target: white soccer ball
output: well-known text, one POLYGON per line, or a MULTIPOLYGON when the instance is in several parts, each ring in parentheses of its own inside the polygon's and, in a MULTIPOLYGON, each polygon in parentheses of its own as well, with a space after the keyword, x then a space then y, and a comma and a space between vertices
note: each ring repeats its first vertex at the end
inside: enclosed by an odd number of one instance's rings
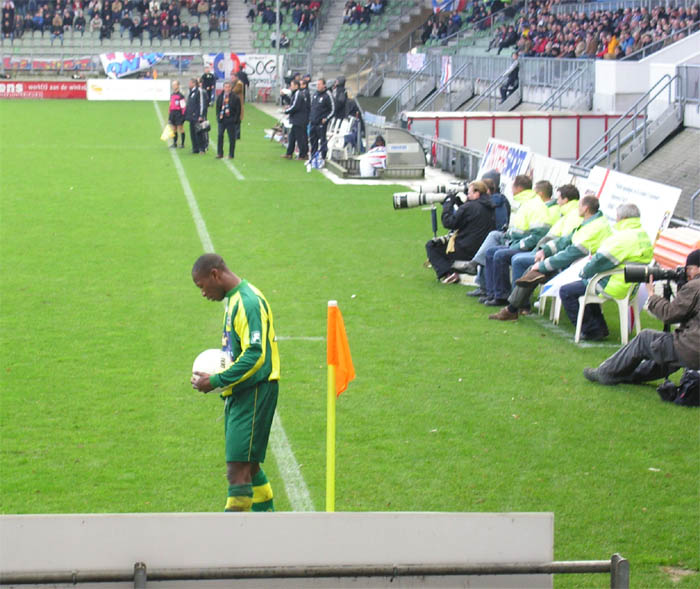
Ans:
POLYGON ((226 353, 219 349, 209 349, 202 352, 195 358, 192 369, 193 374, 196 372, 201 372, 209 374, 215 374, 221 372, 226 369, 226 353))

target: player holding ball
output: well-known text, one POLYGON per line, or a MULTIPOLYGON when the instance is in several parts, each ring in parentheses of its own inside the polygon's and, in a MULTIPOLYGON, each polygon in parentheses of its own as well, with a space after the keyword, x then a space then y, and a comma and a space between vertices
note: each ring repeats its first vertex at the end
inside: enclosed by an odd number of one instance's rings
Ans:
POLYGON ((272 488, 260 465, 264 461, 278 395, 278 383, 280 375, 280 363, 271 310, 265 297, 257 288, 240 278, 229 269, 221 256, 211 253, 199 256, 192 269, 192 279, 205 298, 214 301, 226 301, 222 338, 222 350, 227 356, 229 367, 215 374, 194 371, 191 382, 193 388, 205 393, 222 388, 221 396, 225 402, 225 450, 229 488, 225 511, 274 511, 272 488))

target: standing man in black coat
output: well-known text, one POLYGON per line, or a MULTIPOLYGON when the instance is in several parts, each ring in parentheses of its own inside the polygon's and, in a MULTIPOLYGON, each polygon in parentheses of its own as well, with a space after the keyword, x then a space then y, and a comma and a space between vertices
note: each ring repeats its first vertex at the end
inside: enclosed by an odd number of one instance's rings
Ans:
POLYGON ((452 270, 452 263, 456 260, 470 260, 477 251, 489 232, 495 229, 495 217, 487 186, 481 180, 469 183, 466 198, 464 204, 456 193, 450 193, 443 203, 442 222, 445 228, 450 229, 451 233, 448 238, 442 237, 432 239, 425 244, 428 258, 439 280, 445 284, 451 284, 459 281, 459 275, 452 270))
POLYGON ((232 91, 232 86, 231 82, 225 81, 222 93, 217 97, 216 104, 216 116, 218 124, 217 159, 223 158, 223 151, 224 133, 227 132, 229 140, 229 152, 228 159, 234 159, 236 136, 237 138, 237 128, 240 124, 240 100, 236 94, 232 91))
POLYGON ((208 105, 214 103, 215 97, 216 77, 211 71, 211 67, 207 65, 204 69, 204 73, 201 78, 201 86, 204 91, 206 91, 207 95, 208 105))
POLYGON ((189 122, 192 147, 192 153, 206 153, 207 146, 204 142, 206 133, 202 133, 199 129, 199 125, 207 119, 207 99, 206 94, 198 85, 196 77, 189 80, 189 93, 187 100, 185 115, 185 119, 189 122))
POLYGON ((325 79, 319 78, 317 85, 317 90, 311 101, 310 112, 310 154, 312 158, 320 146, 321 157, 325 160, 327 156, 327 146, 326 133, 328 122, 334 115, 335 110, 333 96, 327 91, 325 79))
POLYGON ((287 151, 282 157, 288 159, 292 159, 294 154, 295 146, 299 146, 299 159, 306 159, 308 150, 308 143, 306 129, 308 123, 309 117, 308 107, 306 103, 306 97, 303 91, 299 87, 299 82, 293 79, 290 84, 291 88, 293 92, 290 106, 284 112, 288 115, 291 126, 291 130, 288 137, 288 144, 287 151))

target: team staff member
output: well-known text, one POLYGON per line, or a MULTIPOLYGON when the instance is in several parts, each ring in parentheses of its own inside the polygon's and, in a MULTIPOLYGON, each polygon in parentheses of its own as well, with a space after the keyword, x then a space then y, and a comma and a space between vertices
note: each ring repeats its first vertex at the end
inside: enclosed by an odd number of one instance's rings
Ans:
POLYGON ((232 272, 218 254, 208 253, 198 258, 192 269, 192 279, 205 298, 215 301, 226 300, 221 347, 226 353, 231 364, 225 371, 212 375, 196 371, 192 378, 192 387, 204 393, 220 387, 224 389, 221 396, 225 401, 225 448, 227 468, 228 494, 225 511, 274 511, 272 489, 260 465, 264 460, 278 395, 278 383, 280 376, 280 363, 271 309, 263 294, 256 288, 232 272))
POLYGON ((327 156, 327 144, 326 135, 327 125, 329 121, 334 115, 335 110, 333 98, 326 88, 326 82, 324 78, 319 78, 316 92, 311 100, 310 113, 310 155, 313 157, 320 146, 321 157, 325 160, 327 156))
POLYGON ((168 122, 174 127, 174 134, 172 148, 177 148, 177 143, 178 133, 180 134, 181 142, 180 147, 184 148, 185 137, 184 128, 186 105, 186 101, 184 95, 180 92, 179 81, 174 80, 172 84, 172 93, 170 99, 168 122))
POLYGON ((193 153, 205 153, 208 146, 205 143, 205 135, 198 130, 198 124, 206 120, 207 114, 207 101, 206 94, 198 85, 196 78, 192 78, 189 82, 190 91, 187 100, 185 116, 190 125, 190 133, 193 153))
POLYGON ((210 66, 205 66, 205 71, 201 78, 201 86, 204 91, 206 91, 207 95, 208 104, 212 104, 214 102, 215 96, 216 79, 215 75, 211 71, 210 66))
POLYGON ((287 152, 280 157, 288 159, 292 159, 294 154, 295 146, 299 146, 299 159, 306 159, 308 150, 308 141, 306 131, 309 118, 305 95, 299 87, 299 82, 293 79, 290 84, 293 94, 291 104, 284 112, 288 115, 291 126, 291 130, 288 137, 288 143, 287 152))
MULTIPOLYGON (((648 310, 658 318, 666 323, 681 323, 673 333, 648 329, 642 330, 634 339, 605 361, 596 369, 584 368, 584 376, 589 380, 607 385, 611 385, 623 382, 632 383, 641 383, 666 377, 682 367, 694 370, 700 369, 700 250, 694 250, 687 256, 685 269, 687 281, 678 291, 672 302, 659 295, 651 295, 648 300, 648 310)), ((653 278, 649 279, 649 291, 653 293, 653 278)))
POLYGON ((240 111, 241 107, 239 98, 232 90, 232 86, 230 82, 225 82, 223 90, 217 98, 216 105, 216 116, 218 124, 217 159, 223 158, 223 153, 224 133, 228 132, 229 144, 229 159, 234 159, 235 148, 235 144, 237 136, 237 129, 240 124, 240 111))

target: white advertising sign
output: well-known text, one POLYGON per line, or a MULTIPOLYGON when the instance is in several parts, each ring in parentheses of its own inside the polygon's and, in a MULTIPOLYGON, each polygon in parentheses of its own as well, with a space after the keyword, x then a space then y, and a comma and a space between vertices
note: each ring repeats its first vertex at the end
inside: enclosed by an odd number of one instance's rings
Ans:
POLYGON ((529 148, 525 146, 493 138, 490 138, 487 144, 486 150, 479 169, 478 178, 482 177, 484 173, 495 169, 501 174, 501 192, 512 201, 512 182, 516 176, 527 172, 532 154, 529 148))
POLYGON ((166 79, 155 80, 147 79, 128 80, 112 79, 89 79, 87 86, 87 100, 119 100, 168 101, 170 94, 170 82, 166 79))

